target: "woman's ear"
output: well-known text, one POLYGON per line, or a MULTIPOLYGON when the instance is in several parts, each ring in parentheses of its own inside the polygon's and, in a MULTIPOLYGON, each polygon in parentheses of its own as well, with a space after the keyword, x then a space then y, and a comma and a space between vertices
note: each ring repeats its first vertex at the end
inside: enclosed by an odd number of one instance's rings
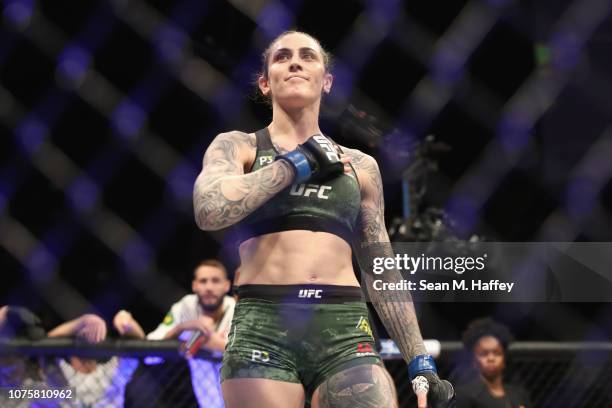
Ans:
POLYGON ((260 75, 257 81, 260 90, 264 96, 268 96, 270 91, 270 88, 268 79, 263 76, 265 75, 260 75))
POLYGON ((329 94, 330 93, 333 82, 333 75, 329 73, 327 73, 324 75, 323 82, 323 92, 327 94, 329 94))

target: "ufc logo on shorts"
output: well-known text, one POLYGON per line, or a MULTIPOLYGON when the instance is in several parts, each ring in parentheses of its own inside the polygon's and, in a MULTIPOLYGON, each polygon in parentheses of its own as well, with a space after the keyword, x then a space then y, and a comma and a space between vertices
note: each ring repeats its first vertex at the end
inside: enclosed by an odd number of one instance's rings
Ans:
POLYGON ((301 289, 299 292, 298 297, 301 298, 318 298, 318 299, 322 298, 322 294, 323 290, 307 289, 301 289))
POLYGON ((340 160, 332 144, 331 143, 325 136, 321 135, 316 135, 312 137, 314 138, 314 140, 318 143, 325 152, 329 160, 335 161, 339 161, 340 160))
POLYGON ((317 194, 315 196, 321 199, 329 199, 328 193, 332 190, 331 186, 324 185, 308 184, 294 184, 291 188, 289 194, 292 196, 301 196, 308 197, 313 194, 317 194))
POLYGON ((273 157, 271 156, 262 156, 260 157, 259 158, 259 165, 262 166, 266 164, 269 164, 273 162, 273 157))
POLYGON ((253 349, 252 352, 251 361, 267 362, 270 360, 269 353, 265 351, 257 350, 253 349))

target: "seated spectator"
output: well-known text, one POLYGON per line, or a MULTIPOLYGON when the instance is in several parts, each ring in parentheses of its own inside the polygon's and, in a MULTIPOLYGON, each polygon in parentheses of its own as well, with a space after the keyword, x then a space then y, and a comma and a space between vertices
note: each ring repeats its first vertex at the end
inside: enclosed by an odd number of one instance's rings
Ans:
POLYGON ((462 386, 457 386, 457 408, 528 408, 532 407, 529 397, 525 389, 519 386, 507 384, 503 381, 508 345, 514 339, 507 327, 488 318, 483 318, 471 322, 463 335, 463 343, 467 350, 471 353, 477 373, 477 378, 462 386))
MULTIPOLYGON (((202 347, 212 352, 221 353, 225 348, 236 301, 232 297, 227 295, 230 289, 231 283, 228 278, 226 268, 217 260, 205 260, 200 263, 194 271, 192 283, 192 294, 184 296, 181 300, 174 304, 156 330, 148 334, 147 338, 151 340, 159 340, 177 338, 188 341, 196 330, 202 333, 202 347)), ((193 388, 200 406, 209 408, 224 407, 220 384, 220 362, 209 361, 201 359, 189 359, 193 388)))
MULTIPOLYGON (((138 360, 133 358, 119 357, 114 356, 102 362, 95 359, 70 356, 68 361, 59 358, 59 365, 70 386, 74 388, 78 402, 81 406, 94 407, 123 407, 125 389, 138 365, 138 360)), ((86 314, 77 318, 59 325, 48 333, 48 337, 74 337, 93 344, 98 343, 106 339, 107 332, 106 323, 99 316, 92 314, 86 314)), ((118 333, 125 338, 144 339, 144 331, 128 311, 121 310, 114 316, 113 324, 118 333)))

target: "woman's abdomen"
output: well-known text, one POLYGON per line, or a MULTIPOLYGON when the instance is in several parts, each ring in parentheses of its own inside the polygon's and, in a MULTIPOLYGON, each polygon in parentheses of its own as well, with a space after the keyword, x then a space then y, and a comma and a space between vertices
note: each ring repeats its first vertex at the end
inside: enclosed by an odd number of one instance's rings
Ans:
POLYGON ((324 284, 358 286, 358 282, 353 271, 350 246, 346 241, 335 235, 328 233, 299 230, 272 233, 253 238, 244 242, 240 247, 241 264, 239 281, 235 284, 324 284))

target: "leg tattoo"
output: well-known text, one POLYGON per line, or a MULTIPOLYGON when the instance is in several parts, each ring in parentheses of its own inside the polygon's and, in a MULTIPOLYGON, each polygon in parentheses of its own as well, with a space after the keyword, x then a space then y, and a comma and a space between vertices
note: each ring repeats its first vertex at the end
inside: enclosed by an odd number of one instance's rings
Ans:
POLYGON ((381 367, 373 365, 362 365, 339 372, 327 380, 320 386, 318 400, 320 408, 392 408, 396 406, 393 396, 393 389, 387 377, 381 367))

